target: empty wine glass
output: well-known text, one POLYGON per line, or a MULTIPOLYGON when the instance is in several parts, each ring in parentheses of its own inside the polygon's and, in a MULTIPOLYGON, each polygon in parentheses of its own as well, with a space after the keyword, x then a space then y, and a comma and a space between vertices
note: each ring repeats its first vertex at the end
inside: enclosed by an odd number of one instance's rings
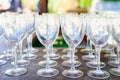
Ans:
MULTIPOLYGON (((94 58, 92 58, 94 59, 90 58, 93 59, 87 62, 86 63, 87 66, 91 68, 96 68, 97 66, 97 59, 98 57, 96 51, 94 51, 95 55, 94 53, 94 58)), ((88 27, 87 25, 87 33, 88 37, 90 37, 90 34, 88 32, 89 32, 90 22, 91 18, 99 17, 101 15, 93 14, 89 14, 86 19, 88 27)), ((100 62, 100 67, 103 68, 104 68, 106 64, 104 62, 100 62)), ((92 47, 92 42, 91 45, 92 47)), ((93 50, 92 53, 93 55, 93 50)), ((91 54, 90 52, 89 54, 91 54)), ((91 40, 90 41, 91 43, 91 40)))
MULTIPOLYGON (((73 65, 72 60, 72 47, 71 49, 70 45, 68 45, 68 50, 65 52, 68 53, 61 56, 63 57, 60 57, 66 61, 63 61, 62 63, 63 66, 71 67, 72 63, 73 65)), ((78 58, 75 54, 77 51, 77 49, 75 49, 74 56, 74 66, 77 67, 81 65, 81 64, 82 63, 75 59, 79 59, 78 58)), ((62 15, 61 16, 60 20, 62 23, 63 19, 64 16, 70 17, 69 16, 79 15, 75 13, 74 14, 72 13, 66 13, 62 15)), ((62 50, 65 51, 65 50, 66 49, 62 50)))
MULTIPOLYGON (((110 57, 112 57, 112 60, 108 61, 108 63, 110 66, 117 67, 119 66, 119 59, 118 59, 119 57, 117 56, 119 53, 117 52, 117 55, 116 54, 114 54, 114 51, 116 50, 112 49, 112 51, 111 51, 112 54, 110 54, 110 57), (113 54, 113 55, 112 54, 113 54), (116 56, 116 57, 115 57, 116 56), (114 58, 114 59, 113 59, 114 58)), ((106 14, 105 16, 109 18, 117 18, 120 15, 117 13, 106 14)), ((114 41, 112 40, 112 43, 114 45, 113 48, 115 47, 116 48, 117 43, 116 40, 113 37, 112 33, 110 33, 111 36, 114 39, 114 41)), ((109 24, 111 26, 111 25, 114 26, 113 21, 114 19, 111 19, 109 20, 109 24)), ((116 19, 117 20, 117 19, 116 19)), ((117 24, 116 24, 117 25, 117 24)), ((118 47, 117 48, 118 48, 118 47)))
MULTIPOLYGON (((30 64, 30 61, 28 60, 23 59, 22 55, 23 57, 23 51, 22 47, 23 49, 22 44, 23 40, 28 36, 28 32, 27 29, 26 29, 25 34, 22 39, 18 44, 19 44, 19 51, 18 49, 19 56, 17 61, 17 65, 20 66, 26 66, 30 64)), ((35 18, 31 15, 32 16, 29 16, 25 14, 18 14, 17 18, 18 17, 22 19, 19 20, 22 21, 24 21, 24 25, 23 22, 20 23, 22 24, 21 27, 23 26, 27 26, 25 27, 28 28, 26 27, 30 24, 26 21, 28 21, 28 18, 33 19, 35 18)), ((15 65, 14 62, 14 61, 10 64, 15 65)))
POLYGON ((12 16, 8 16, 3 19, 4 29, 4 34, 3 35, 6 39, 7 40, 9 41, 14 49, 13 48, 12 53, 14 56, 14 64, 15 64, 13 68, 7 69, 5 72, 6 75, 15 76, 17 76, 25 74, 27 71, 27 69, 26 68, 22 68, 18 67, 17 63, 17 59, 18 57, 17 52, 18 42, 20 42, 24 36, 25 35, 26 27, 27 26, 21 26, 23 25, 25 21, 21 21, 25 19, 20 20, 22 19, 17 15, 10 15, 12 16))
POLYGON ((66 16, 61 16, 61 25, 62 33, 63 37, 68 45, 70 46, 72 50, 71 59, 71 68, 63 71, 62 73, 65 77, 74 78, 78 78, 82 76, 83 76, 84 73, 80 70, 76 70, 75 67, 74 63, 75 64, 74 58, 75 50, 75 49, 79 44, 82 40, 85 32, 85 27, 83 27, 83 22, 82 24, 83 20, 82 22, 82 17, 78 16, 80 15, 74 15, 70 16, 64 15, 66 16))
POLYGON ((82 25, 86 27, 86 33, 85 33, 87 36, 87 44, 85 50, 86 53, 88 53, 88 55, 83 55, 82 58, 84 60, 93 60, 95 58, 93 54, 92 44, 89 38, 88 29, 87 31, 88 28, 87 27, 89 26, 89 22, 86 20, 88 20, 90 16, 93 16, 90 14, 84 14, 80 15, 84 18, 84 25, 82 25))
POLYGON ((107 21, 108 21, 105 17, 101 16, 96 16, 90 19, 90 26, 88 27, 89 29, 88 30, 89 36, 91 41, 95 47, 97 60, 97 66, 96 70, 91 70, 87 72, 89 73, 87 73, 90 77, 98 79, 104 79, 109 77, 110 75, 107 71, 101 70, 100 63, 100 57, 101 47, 105 46, 109 38, 110 28, 110 26, 108 26, 107 21))
MULTIPOLYGON (((60 57, 64 60, 67 60, 65 62, 69 61, 68 62, 68 63, 71 62, 71 47, 70 49, 69 45, 67 49, 63 49, 62 53, 63 52, 67 54, 64 54, 60 57)), ((65 13, 61 15, 64 16, 66 15, 69 16, 78 15, 78 13, 65 13)), ((74 56, 75 58, 73 59, 78 59, 78 58, 75 54, 74 56)), ((64 64, 64 66, 67 66, 67 64, 64 64)), ((76 54, 77 50, 77 48, 75 51, 76 54)))
MULTIPOLYGON (((8 49, 8 46, 9 44, 7 40, 5 40, 5 45, 4 43, 5 47, 5 50, 4 50, 2 55, 0 55, 0 58, 5 60, 9 60, 13 58, 13 54, 12 56, 11 51, 12 50, 8 49)), ((8 14, 6 13, 1 13, 0 16, 2 21, 1 21, 0 20, 1 24, 1 29, 3 25, 2 22, 4 20, 2 20, 2 16, 4 18, 5 16, 6 18, 8 14)))
POLYGON ((56 15, 55 14, 53 15, 45 14, 47 15, 37 16, 36 17, 36 34, 39 40, 46 48, 47 58, 46 56, 47 62, 46 60, 46 65, 44 67, 46 68, 43 68, 37 71, 37 73, 39 76, 48 77, 56 76, 59 72, 58 70, 50 67, 49 64, 50 57, 49 56, 50 47, 52 46, 56 39, 58 35, 59 31, 59 25, 60 27, 59 22, 59 17, 56 15))
POLYGON ((27 23, 27 29, 28 35, 27 39, 28 45, 28 49, 25 49, 24 52, 28 53, 26 54, 25 55, 24 53, 23 58, 28 60, 30 59, 34 59, 38 57, 36 56, 38 55, 32 54, 35 53, 39 50, 33 48, 32 45, 32 35, 35 31, 35 22, 34 15, 30 14, 25 14, 28 16, 27 23))
POLYGON ((117 68, 114 68, 110 69, 110 73, 117 76, 120 76, 120 22, 119 24, 120 19, 120 15, 116 15, 118 16, 112 17, 110 19, 112 23, 112 29, 111 33, 114 39, 117 43, 117 58, 118 64, 117 68))
MULTIPOLYGON (((58 51, 54 49, 53 48, 53 44, 50 48, 50 54, 49 55, 50 59, 54 59, 53 60, 61 58, 60 57, 60 55, 55 53, 58 51)), ((55 13, 42 13, 42 15, 49 15, 47 14, 51 15, 55 15, 55 13)), ((43 56, 46 57, 46 56, 47 55, 43 56)))
MULTIPOLYGON (((50 60, 47 60, 47 56, 48 54, 46 54, 46 58, 45 56, 46 60, 43 60, 38 63, 41 67, 45 67, 48 62, 49 64, 49 66, 52 67, 56 66, 58 64, 55 60, 51 60, 50 56, 49 59, 50 60)), ((35 16, 36 20, 36 24, 41 24, 40 19, 41 21, 41 19, 40 15, 35 15, 36 17, 35 16)), ((47 52, 46 46, 44 50, 43 48, 43 52, 44 52, 48 53, 47 52)), ((49 57, 50 55, 50 52, 52 44, 49 48, 50 48, 49 53, 49 57)), ((50 15, 52 14, 45 14, 48 15, 54 16, 56 14, 50 15)))

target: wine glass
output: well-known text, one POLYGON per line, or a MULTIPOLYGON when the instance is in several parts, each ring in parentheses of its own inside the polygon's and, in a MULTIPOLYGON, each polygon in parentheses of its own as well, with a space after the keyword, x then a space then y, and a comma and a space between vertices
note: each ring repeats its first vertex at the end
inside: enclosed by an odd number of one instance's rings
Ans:
MULTIPOLYGON (((0 58, 5 60, 10 60, 10 59, 13 59, 13 55, 11 54, 11 51, 10 48, 8 48, 8 46, 9 44, 7 40, 5 40, 5 44, 4 45, 5 45, 5 50, 4 50, 2 55, 0 55, 0 58)), ((2 13, 0 14, 1 20, 0 22, 1 22, 1 29, 3 25, 2 23, 3 20, 2 20, 2 16, 4 18, 4 17, 7 17, 8 13, 2 13)), ((11 14, 11 13, 10 14, 11 14)), ((10 47, 11 47, 11 46, 10 47)))
POLYGON ((59 25, 60 27, 59 21, 59 17, 58 16, 54 14, 55 15, 47 14, 46 15, 38 16, 36 16, 36 27, 35 25, 36 29, 36 34, 38 38, 38 39, 46 48, 47 58, 46 56, 47 62, 46 60, 46 65, 44 67, 46 68, 43 68, 37 71, 37 73, 39 76, 48 77, 56 76, 59 72, 58 70, 50 67, 49 64, 50 57, 49 56, 50 47, 52 46, 56 39, 58 35, 59 31, 59 25))
MULTIPOLYGON (((44 55, 46 59, 46 60, 43 60, 38 63, 41 67, 45 67, 48 62, 49 64, 49 66, 52 67, 56 66, 58 64, 55 60, 51 60, 50 56, 50 52, 52 44, 49 48, 50 48, 49 52, 49 60, 47 60, 47 56, 48 54, 44 55)), ((41 16, 39 15, 35 15, 36 17, 35 16, 36 20, 36 24, 40 24, 41 16)), ((44 50, 43 48, 43 52, 47 52, 46 46, 44 50)), ((52 14, 45 14, 48 15, 54 16, 56 14, 50 15, 52 14)))
POLYGON ((115 17, 111 17, 110 19, 112 23, 112 29, 111 33, 114 39, 117 43, 117 60, 118 58, 117 62, 118 60, 118 64, 117 68, 114 68, 110 69, 110 73, 117 76, 120 76, 120 25, 119 21, 120 19, 120 15, 116 15, 115 17))
POLYGON ((32 45, 32 35, 35 31, 35 22, 34 15, 30 14, 25 14, 28 16, 27 23, 27 29, 28 35, 27 39, 28 45, 28 49, 25 49, 24 52, 28 53, 26 54, 25 55, 24 53, 23 58, 28 60, 37 58, 37 55, 36 55, 32 53, 36 53, 38 50, 33 48, 32 45))
POLYGON ((96 70, 92 70, 88 71, 87 75, 88 73, 88 77, 89 76, 93 78, 100 79, 104 79, 109 77, 110 75, 107 71, 101 70, 100 63, 100 58, 101 48, 106 45, 109 38, 110 32, 110 26, 108 26, 108 19, 104 18, 106 17, 100 16, 96 16, 90 19, 90 24, 88 25, 91 25, 87 28, 90 28, 88 30, 89 36, 91 41, 95 47, 96 52, 97 56, 96 54, 97 60, 97 66, 96 70))
MULTIPOLYGON (((66 61, 64 61, 62 63, 63 66, 71 67, 72 63, 72 49, 69 44, 67 50, 66 49, 63 50, 64 52, 66 50, 66 53, 68 53, 61 56, 63 57, 60 57, 66 61)), ((77 49, 75 49, 74 58, 74 66, 77 67, 81 65, 81 64, 82 63, 75 59, 79 59, 78 58, 75 54, 77 51, 77 49)), ((75 13, 66 13, 62 15, 61 16, 60 20, 62 23, 63 20, 64 15, 65 16, 69 17, 70 16, 79 15, 75 13)))
POLYGON ((12 16, 8 16, 4 18, 3 17, 4 30, 4 34, 3 35, 6 39, 7 40, 9 41, 14 49, 13 48, 12 53, 14 56, 14 64, 15 64, 13 68, 7 69, 5 72, 6 75, 13 76, 17 76, 25 74, 27 71, 27 69, 26 68, 22 68, 18 67, 17 62, 18 55, 17 52, 18 42, 20 42, 24 36, 25 35, 26 27, 27 26, 23 26, 23 25, 25 21, 21 21, 25 19, 20 20, 22 19, 17 15, 10 15, 12 16))
MULTIPOLYGON (((23 51, 22 47, 23 49, 22 44, 23 40, 28 36, 28 32, 27 29, 26 29, 25 34, 22 39, 18 44, 19 44, 19 51, 18 49, 19 56, 17 61, 17 65, 20 66, 26 66, 30 64, 30 61, 28 60, 23 59, 22 55, 23 57, 23 51)), ((18 17, 22 19, 19 20, 22 21, 24 21, 24 25, 23 22, 20 23, 22 24, 21 27, 23 26, 27 26, 25 27, 28 28, 26 27, 30 24, 26 21, 28 21, 28 18, 33 19, 35 18, 31 15, 32 16, 29 16, 25 14, 18 14, 17 18, 18 17)), ((14 61, 10 64, 15 65, 14 61)))
MULTIPOLYGON (((54 49, 53 48, 53 44, 50 48, 50 54, 49 55, 50 59, 54 59, 53 60, 61 58, 60 57, 60 55, 55 53, 58 51, 54 49)), ((55 13, 42 13, 42 15, 49 15, 47 14, 51 15, 55 15, 55 13)), ((43 56, 46 57, 46 55, 43 56)))
POLYGON ((87 31, 88 28, 87 27, 89 26, 89 22, 87 21, 90 16, 93 16, 90 14, 83 14, 81 15, 84 19, 84 25, 82 26, 86 26, 86 33, 85 33, 87 36, 87 44, 85 50, 86 53, 88 53, 88 55, 83 55, 82 58, 84 60, 93 60, 95 57, 93 54, 92 44, 89 38, 88 29, 87 31))
MULTIPOLYGON (((113 38, 111 33, 110 32, 110 37, 106 46, 102 48, 104 49, 101 49, 108 53, 109 54, 105 54, 104 57, 106 58, 110 58, 111 59, 116 58, 116 54, 114 53, 115 43, 114 39, 113 38)), ((99 14, 102 15, 106 17, 110 17, 113 16, 113 17, 119 14, 115 12, 104 12, 99 14)), ((109 24, 109 26, 111 26, 111 22, 107 24, 109 24)), ((108 63, 109 65, 109 62, 108 63)))
POLYGON ((80 15, 74 15, 70 16, 64 15, 66 16, 61 16, 61 25, 62 33, 63 37, 68 45, 70 46, 72 50, 72 52, 71 57, 72 55, 71 59, 72 57, 71 61, 72 65, 71 63, 71 68, 63 71, 62 73, 65 77, 72 78, 78 78, 82 76, 83 76, 84 73, 80 70, 75 69, 75 67, 74 62, 75 64, 74 59, 75 49, 79 44, 82 40, 85 32, 85 27, 83 27, 83 22, 82 24, 83 20, 82 22, 82 17, 78 16, 80 15))
MULTIPOLYGON (((64 61, 70 63, 71 61, 71 49, 69 45, 68 44, 68 48, 67 49, 63 49, 62 53, 63 52, 67 54, 64 54, 60 57, 64 60, 65 60, 67 61, 64 61)), ((70 12, 69 13, 65 13, 60 16, 67 16, 65 15, 69 16, 78 15, 78 13, 74 13, 70 12)), ((78 58, 75 54, 74 56, 75 58, 73 59, 78 59, 78 58)), ((64 63, 63 63, 64 66, 67 66, 66 62, 64 65, 64 63)), ((75 51, 76 54, 77 50, 77 48, 75 51)))
MULTIPOLYGON (((98 57, 96 51, 94 51, 95 55, 94 53, 94 58, 92 59, 91 57, 91 60, 87 62, 86 63, 87 66, 91 68, 96 68, 97 66, 97 59, 98 57)), ((87 31, 86 31, 89 38, 90 36, 91 35, 87 32, 89 32, 90 22, 91 18, 98 17, 101 15, 93 14, 87 14, 87 17, 85 21, 86 21, 87 25, 87 31)), ((103 68, 104 68, 106 64, 104 62, 100 62, 100 67, 103 68)), ((93 49, 92 52, 87 55, 91 55, 92 54, 93 56, 93 49)), ((90 39, 90 45, 92 46, 92 43, 90 39)), ((93 47, 91 47, 91 48, 92 48, 93 47)), ((89 59, 89 58, 88 57, 88 59, 89 59)))
MULTIPOLYGON (((111 53, 114 55, 112 56, 111 55, 110 53, 110 57, 112 57, 112 59, 112 60, 111 60, 107 62, 110 66, 117 67, 119 66, 119 58, 118 60, 119 57, 115 54, 114 54, 114 50, 112 49, 111 53), (116 55, 116 59, 115 57, 116 55), (113 59, 114 58, 114 61, 113 59)), ((119 14, 117 13, 108 13, 110 14, 106 13, 108 14, 104 13, 103 15, 109 18, 114 18, 119 16, 119 14)), ((113 21, 111 21, 115 19, 111 19, 110 21, 109 19, 109 25, 111 26, 112 25, 113 27, 113 21)), ((115 47, 116 47, 117 42, 115 41, 117 40, 112 41, 113 43, 112 44, 114 45, 113 48, 115 47)), ((110 33, 111 37, 114 39, 112 35, 112 33, 110 33)), ((119 54, 118 51, 117 54, 119 54)), ((117 48, 118 48, 118 47, 117 46, 117 48)))
MULTIPOLYGON (((33 36, 32 36, 35 32, 35 27, 30 26, 32 27, 30 28, 29 26, 30 30, 28 31, 29 33, 27 39, 28 46, 27 49, 24 50, 24 52, 37 53, 39 50, 35 48, 32 46, 32 42, 33 36)), ((28 15, 28 14, 36 16, 34 15, 38 15, 38 13, 36 12, 31 12, 29 13, 23 12, 28 15)), ((25 56, 31 58, 32 60, 32 56, 34 60, 36 58, 35 55, 30 54, 32 55, 30 56, 25 56)), ((29 19, 29 21, 30 21, 30 20, 29 19)))

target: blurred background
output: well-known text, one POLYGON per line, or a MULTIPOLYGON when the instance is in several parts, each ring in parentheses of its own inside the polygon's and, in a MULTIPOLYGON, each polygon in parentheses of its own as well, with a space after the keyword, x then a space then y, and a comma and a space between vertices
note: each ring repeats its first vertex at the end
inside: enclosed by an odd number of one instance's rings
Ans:
MULTIPOLYGON (((88 13, 92 11, 95 12, 103 11, 104 12, 120 12, 120 0, 0 0, 0 13, 8 11, 15 12, 20 12, 18 13, 26 12, 28 13, 33 12, 41 14, 44 13, 53 13, 60 14, 68 12, 75 12, 80 14, 81 13, 88 13)), ((60 33, 58 38, 56 42, 54 44, 55 47, 67 47, 67 45, 61 36, 61 33, 60 33)), ((33 46, 36 47, 42 47, 42 46, 37 39, 35 35, 34 34, 33 41, 33 46)), ((5 40, 1 40, 2 39, 4 38, 0 36, 0 41, 1 45, 3 45, 6 43, 1 43, 5 40)), ((86 37, 85 35, 83 42, 81 43, 85 43, 86 41, 86 37)))
MULTIPOLYGON (((61 14, 61 13, 70 12, 76 12, 78 13, 89 12, 89 11, 93 4, 94 5, 100 3, 102 4, 102 10, 105 11, 119 11, 120 7, 120 0, 0 0, 0 12, 8 11, 19 12, 24 12, 28 11, 29 12, 31 11, 43 13, 44 12, 49 12, 61 14)), ((97 5, 96 7, 98 8, 97 5)))

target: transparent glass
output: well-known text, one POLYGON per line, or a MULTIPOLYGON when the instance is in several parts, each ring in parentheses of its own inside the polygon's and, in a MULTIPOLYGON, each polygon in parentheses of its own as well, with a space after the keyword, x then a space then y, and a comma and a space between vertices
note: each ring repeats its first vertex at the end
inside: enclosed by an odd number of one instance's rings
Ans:
MULTIPOLYGON (((62 62, 62 65, 67 67, 71 67, 72 63, 72 55, 71 57, 72 53, 72 50, 70 46, 67 51, 66 50, 67 55, 62 55, 62 59, 66 60, 62 62)), ((81 64, 81 62, 77 61, 78 57, 79 56, 74 55, 74 65, 75 67, 79 67, 81 64)), ((76 54, 77 50, 77 48, 75 51, 76 54)))
MULTIPOLYGON (((60 57, 64 60, 69 61, 71 60, 71 48, 69 46, 67 49, 63 49, 63 51, 61 52, 65 53, 67 54, 65 54, 60 57)), ((75 60, 78 59, 78 56, 75 55, 74 58, 75 60)), ((76 48, 75 53, 77 53, 77 49, 76 48)))
POLYGON ((75 49, 81 42, 83 38, 85 31, 85 27, 82 26, 82 21, 83 23, 82 19, 83 18, 78 15, 64 15, 62 16, 61 17, 61 25, 62 35, 67 44, 70 46, 72 51, 71 56, 71 68, 63 71, 62 74, 63 75, 66 77, 71 78, 77 78, 82 77, 84 73, 80 70, 76 69, 75 68, 75 63, 74 59, 75 49))
MULTIPOLYGON (((57 53, 57 49, 54 49, 52 45, 50 48, 50 54, 49 55, 50 59, 51 59, 55 60, 60 58, 60 55, 59 54, 55 54, 57 53)), ((46 58, 46 55, 43 56, 46 58)))
POLYGON ((32 35, 35 31, 35 20, 34 15, 30 14, 25 14, 28 16, 27 23, 27 30, 28 34, 27 39, 28 45, 28 49, 26 49, 23 51, 27 53, 28 54, 24 54, 23 57, 23 58, 27 60, 36 59, 37 57, 37 55, 35 54, 31 54, 34 53, 38 52, 38 50, 33 48, 32 45, 32 35), (32 17, 31 18, 31 16, 32 16, 32 17))
POLYGON ((6 75, 13 76, 17 76, 25 74, 27 71, 27 69, 26 68, 22 68, 18 67, 17 63, 18 53, 17 54, 18 42, 19 42, 23 39, 25 35, 26 27, 24 24, 25 24, 24 18, 20 18, 19 15, 12 15, 11 13, 11 16, 6 16, 8 17, 3 18, 4 30, 4 35, 3 35, 7 41, 8 40, 11 44, 13 49, 12 52, 12 53, 14 56, 14 67, 6 70, 5 73, 6 75))
POLYGON ((58 75, 59 71, 57 69, 51 68, 49 64, 50 58, 49 56, 50 52, 50 47, 52 46, 56 39, 58 35, 59 31, 59 25, 60 27, 59 20, 59 16, 54 14, 47 14, 45 15, 41 15, 43 16, 36 15, 36 26, 35 24, 36 30, 36 34, 38 38, 38 39, 46 48, 46 54, 47 52, 46 61, 46 65, 44 67, 46 68, 43 68, 37 71, 37 73, 39 76, 46 77, 50 77, 58 75))
MULTIPOLYGON (((49 49, 50 49, 49 52, 49 57, 50 59, 48 61, 47 58, 47 54, 44 56, 42 56, 46 58, 46 60, 43 60, 38 63, 41 67, 45 67, 46 65, 47 63, 48 65, 48 62, 50 67, 54 67, 57 66, 58 62, 57 64, 57 61, 53 60, 56 58, 54 56, 54 59, 51 59, 50 54, 52 54, 50 52, 53 45, 51 45, 49 49)), ((52 15, 50 16, 54 15, 53 16, 56 14, 52 13, 43 13, 45 14, 41 14, 45 16, 46 15, 52 15)), ((47 52, 47 51, 46 47, 44 50, 43 48, 43 52, 47 52)), ((55 48, 54 51, 56 52, 55 48)), ((36 15, 36 16, 40 17, 37 15, 36 15)), ((39 22, 38 21, 38 23, 39 23, 39 22)), ((57 53, 57 55, 58 55, 58 54, 57 53)))
POLYGON ((116 58, 118 63, 117 68, 112 68, 110 69, 110 73, 117 76, 120 76, 120 26, 118 25, 120 25, 119 21, 120 19, 120 15, 116 15, 115 17, 110 17, 112 24, 111 22, 112 28, 111 33, 114 39, 117 43, 117 58, 116 58))
MULTIPOLYGON (((66 64, 72 62, 71 61, 71 48, 69 46, 67 50, 65 49, 64 48, 63 52, 68 54, 61 55, 63 56, 61 57, 64 61, 65 59, 65 63, 64 66, 70 66, 66 64), (66 62, 67 62, 68 63, 66 63, 66 62)), ((63 16, 68 15, 69 16, 78 15, 78 13, 76 13, 72 12, 74 13, 70 12, 69 13, 65 13, 60 16, 63 16)), ((75 60, 79 58, 75 55, 74 57, 76 58, 74 58, 75 60)), ((74 51, 77 52, 77 49, 74 51)))
MULTIPOLYGON (((23 50, 22 43, 24 39, 28 36, 28 32, 26 28, 26 30, 24 36, 20 42, 18 42, 18 46, 19 44, 18 49, 17 51, 19 55, 17 56, 19 56, 17 61, 17 65, 20 66, 26 66, 30 64, 30 61, 28 60, 23 59, 23 50)), ((22 25, 28 27, 26 26, 30 24, 27 24, 28 16, 30 19, 34 19, 33 18, 32 14, 31 16, 29 16, 25 14, 19 14, 19 18, 22 18, 23 18, 25 22, 26 23, 22 25)), ((14 61, 10 64, 15 65, 14 61)), ((21 20, 22 20, 23 19, 21 19, 21 20)), ((34 22, 33 21, 33 23, 34 23, 34 22)))
MULTIPOLYGON (((90 49, 91 50, 88 55, 83 56, 82 58, 85 60, 89 60, 88 62, 86 62, 86 64, 88 67, 90 67, 90 68, 96 68, 97 67, 97 58, 98 58, 96 51, 92 49, 92 46, 94 46, 90 39, 90 49), (95 54, 93 55, 94 52, 95 54)), ((89 34, 89 27, 90 27, 90 23, 89 23, 89 20, 91 20, 91 18, 94 18, 95 16, 99 16, 95 14, 83 14, 83 16, 82 17, 84 17, 84 27, 86 25, 86 34, 88 38, 90 38, 90 34, 89 34), (85 16, 85 17, 84 16, 85 16)), ((105 63, 104 62, 100 62, 100 67, 103 68, 105 67, 105 63)))
POLYGON ((87 36, 87 40, 85 49, 81 50, 82 51, 83 51, 89 54, 87 55, 83 55, 82 58, 84 60, 92 60, 96 57, 93 55, 93 51, 94 52, 92 48, 92 44, 89 38, 88 30, 87 29, 89 28, 87 28, 89 25, 87 21, 87 19, 92 15, 90 14, 83 14, 81 15, 84 19, 83 27, 84 25, 86 28, 86 33, 85 33, 87 36))
POLYGON ((106 45, 109 38, 110 31, 110 27, 108 25, 108 21, 105 17, 98 15, 99 16, 95 16, 87 21, 91 22, 88 24, 91 26, 88 27, 88 31, 90 39, 92 43, 95 47, 97 60, 97 65, 96 70, 92 70, 88 71, 87 75, 88 73, 88 77, 89 76, 93 78, 100 79, 105 79, 109 77, 110 75, 107 71, 101 70, 100 63, 100 59, 101 47, 105 46, 106 45))

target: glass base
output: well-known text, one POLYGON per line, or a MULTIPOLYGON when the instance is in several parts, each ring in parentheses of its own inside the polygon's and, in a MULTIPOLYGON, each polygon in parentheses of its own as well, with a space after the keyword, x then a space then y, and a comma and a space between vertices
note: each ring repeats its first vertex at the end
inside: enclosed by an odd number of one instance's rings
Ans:
POLYGON ((83 76, 85 74, 80 70, 73 70, 69 69, 71 70, 64 70, 62 73, 63 76, 70 78, 79 78, 83 76))
POLYGON ((112 68, 111 70, 110 68, 110 73, 117 76, 120 76, 120 69, 116 68, 112 68))
MULTIPOLYGON (((30 62, 29 60, 17 60, 17 65, 19 66, 23 66, 21 67, 25 66, 27 66, 31 63, 30 62)), ((14 65, 14 62, 10 63, 13 65, 14 65)))
POLYGON ((108 61, 108 65, 109 65, 113 67, 118 67, 119 66, 119 62, 112 60, 110 61, 108 61))
POLYGON ((58 75, 59 71, 57 69, 53 69, 52 68, 48 69, 41 69, 37 71, 37 75, 44 77, 52 77, 58 75))
POLYGON ((31 54, 27 53, 29 54, 24 54, 22 57, 27 60, 36 59, 37 57, 37 55, 30 53, 31 54))
MULTIPOLYGON (((57 64, 57 61, 51 60, 49 62, 49 67, 53 67, 57 66, 58 62, 57 64)), ((45 61, 41 61, 38 63, 41 67, 45 67, 47 63, 46 59, 45 61)))
POLYGON ((115 54, 110 54, 112 53, 108 54, 105 54, 104 57, 107 58, 116 58, 118 56, 115 54))
MULTIPOLYGON (((62 58, 64 60, 70 60, 71 56, 71 55, 68 54, 64 55, 66 54, 62 55, 61 59, 62 58)), ((78 59, 78 56, 74 55, 74 58, 75 60, 78 59)))
MULTIPOLYGON (((94 62, 91 61, 89 62, 87 62, 86 65, 91 68, 96 68, 97 66, 97 62, 93 61, 94 62)), ((104 68, 106 65, 104 62, 100 62, 100 68, 104 68)))
MULTIPOLYGON (((42 51, 46 53, 46 49, 42 49, 44 50, 42 51)), ((57 50, 55 49, 52 50, 55 52, 57 52, 57 50)))
MULTIPOLYGON (((70 61, 63 61, 62 64, 63 66, 70 67, 72 66, 72 62, 70 61)), ((81 64, 82 63, 78 61, 74 61, 74 65, 75 67, 79 67, 81 64)))
POLYGON ((81 57, 83 58, 81 59, 86 60, 92 60, 96 57, 93 55, 85 55, 81 57))
MULTIPOLYGON (((51 53, 49 55, 50 59, 51 59, 55 60, 60 58, 60 55, 59 54, 51 53)), ((44 58, 46 58, 46 55, 44 55, 44 58)))
POLYGON ((7 63, 5 60, 0 60, 0 66, 1 66, 7 63))
POLYGON ((0 55, 0 59, 9 60, 14 58, 12 54, 8 54, 4 53, 6 54, 0 55))
MULTIPOLYGON (((67 49, 63 49, 62 53, 63 52, 66 53, 71 52, 71 49, 70 51, 68 47, 67 49)), ((75 53, 79 52, 77 51, 79 50, 75 49, 75 53)))
POLYGON ((9 69, 5 71, 5 74, 11 76, 19 76, 24 74, 27 73, 27 69, 23 68, 11 68, 13 69, 9 69))
MULTIPOLYGON (((89 48, 84 48, 86 49, 81 49, 81 51, 79 52, 83 52, 88 53, 92 50, 89 48)), ((94 52, 94 50, 91 51, 94 52)))
POLYGON ((95 78, 98 79, 105 79, 109 77, 111 75, 106 71, 102 71, 104 70, 99 71, 95 70, 92 70, 87 73, 89 77, 95 78))
POLYGON ((40 50, 33 48, 32 47, 31 51, 28 51, 28 49, 23 50, 23 52, 28 53, 26 52, 36 53, 40 50))

